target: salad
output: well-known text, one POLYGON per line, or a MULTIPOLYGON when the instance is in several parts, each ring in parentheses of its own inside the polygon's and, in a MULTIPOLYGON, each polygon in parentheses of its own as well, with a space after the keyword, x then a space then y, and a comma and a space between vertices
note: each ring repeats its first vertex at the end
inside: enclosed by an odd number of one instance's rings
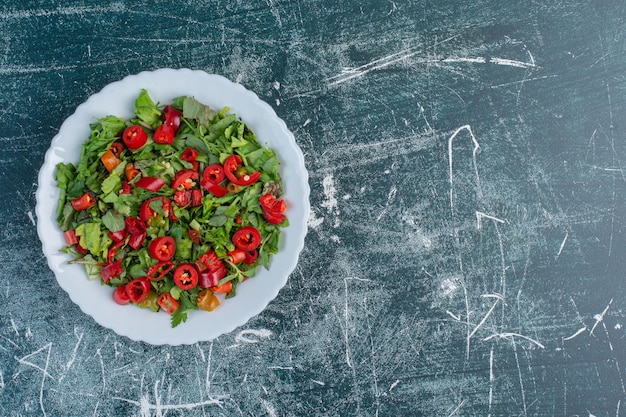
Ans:
POLYGON ((154 102, 146 89, 141 91, 135 102, 135 116, 128 121, 113 115, 101 118, 92 124, 89 138, 83 145, 78 163, 59 163, 56 167, 56 181, 60 191, 57 221, 64 234, 67 245, 63 250, 74 255, 73 263, 83 264, 88 276, 112 287, 112 299, 119 304, 130 304, 170 314, 172 328, 186 321, 188 312, 195 310, 213 311, 226 299, 236 295, 237 286, 254 275, 258 266, 268 269, 271 256, 277 252, 281 228, 288 226, 278 169, 279 162, 274 151, 261 145, 252 131, 227 108, 217 111, 189 96, 178 97, 165 106, 154 102))

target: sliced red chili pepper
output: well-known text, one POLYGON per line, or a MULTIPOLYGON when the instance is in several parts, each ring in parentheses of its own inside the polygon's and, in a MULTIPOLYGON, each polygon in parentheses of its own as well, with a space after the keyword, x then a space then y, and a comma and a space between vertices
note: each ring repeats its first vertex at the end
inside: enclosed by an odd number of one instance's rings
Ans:
POLYGON ((128 148, 132 150, 136 150, 144 146, 147 141, 148 137, 146 132, 141 126, 135 125, 131 125, 126 128, 123 133, 122 139, 124 143, 128 148))
POLYGON ((258 180, 261 176, 260 172, 256 171, 250 174, 244 173, 238 176, 237 174, 240 173, 239 169, 242 164, 242 160, 239 155, 233 154, 228 157, 224 162, 224 172, 227 178, 233 183, 240 186, 247 186, 252 184, 258 180))
POLYGON ((180 207, 184 207, 188 206, 191 202, 191 192, 187 190, 179 190, 174 193, 173 202, 180 207))
POLYGON ((164 121, 164 125, 169 126, 175 133, 179 129, 181 122, 182 115, 180 111, 170 105, 166 105, 163 110, 160 118, 164 121))
POLYGON ((145 299, 150 291, 151 287, 150 281, 145 277, 141 277, 133 280, 126 284, 126 291, 130 301, 134 303, 139 303, 145 299))
POLYGON ((244 263, 250 265, 254 263, 258 258, 258 250, 254 249, 256 250, 250 251, 246 251, 245 253, 246 257, 245 258, 244 263))
POLYGON ((163 125, 158 126, 155 131, 153 137, 154 143, 159 144, 164 144, 168 145, 173 143, 175 135, 175 130, 171 127, 165 124, 161 124, 163 125))
POLYGON ((171 209, 171 203, 169 199, 165 197, 159 196, 150 198, 142 203, 140 210, 139 217, 146 223, 150 218, 158 215, 157 211, 154 210, 151 206, 156 200, 160 201, 162 213, 166 217, 172 218, 173 211, 171 209))
POLYGON ((202 288, 208 288, 216 286, 222 278, 224 278, 227 274, 227 270, 222 264, 219 268, 213 271, 207 270, 200 272, 199 277, 199 286, 202 288))
POLYGON ((219 184, 224 180, 226 176, 224 168, 221 164, 212 164, 207 166, 203 172, 203 180, 215 184, 219 184))
POLYGON ((245 261, 246 257, 246 251, 240 249, 236 249, 234 250, 229 252, 226 254, 230 257, 230 261, 234 264, 238 264, 245 261))
POLYGON ((277 225, 283 222, 285 218, 285 215, 279 212, 268 211, 264 211, 262 215, 263 217, 268 223, 277 225))
POLYGON ((79 242, 79 238, 76 234, 75 230, 69 230, 65 232, 64 233, 64 237, 67 244, 67 245, 72 246, 78 243, 79 242))
POLYGON ((146 224, 142 219, 134 217, 125 217, 125 229, 129 234, 133 235, 140 234, 144 234, 146 231, 146 224))
POLYGON ((88 209, 92 207, 96 204, 97 200, 93 193, 89 192, 85 192, 84 194, 77 198, 71 200, 71 204, 75 210, 79 211, 88 209))
POLYGON ((135 184, 137 187, 146 189, 150 191, 155 192, 165 185, 165 181, 161 178, 155 177, 141 177, 135 184))
POLYGON ((167 314, 172 315, 178 310, 179 306, 179 301, 174 298, 169 292, 165 292, 160 294, 157 300, 157 303, 161 309, 167 313, 167 314))
POLYGON ((77 244, 75 248, 76 251, 81 254, 85 255, 90 252, 89 251, 88 249, 84 248, 79 244, 77 244))
POLYGON ((128 243, 130 247, 136 250, 138 250, 141 246, 147 235, 147 234, 148 233, 144 232, 143 233, 131 234, 128 243))
POLYGON ((100 275, 103 280, 108 283, 111 279, 118 276, 123 272, 122 261, 111 262, 102 267, 100 271, 100 275))
POLYGON ((189 147, 184 149, 180 157, 181 160, 189 162, 195 161, 199 154, 198 153, 195 149, 189 147))
POLYGON ((223 293, 227 294, 231 292, 232 290, 232 281, 228 281, 224 283, 223 284, 212 287, 209 289, 214 293, 223 293))
POLYGON ((198 179, 198 172, 191 169, 183 169, 177 172, 171 184, 171 188, 177 190, 190 189, 194 187, 198 179))
POLYGON ((108 236, 115 242, 120 242, 124 240, 128 234, 128 232, 124 229, 121 230, 116 232, 112 232, 110 231, 108 232, 108 236))
POLYGON ((176 243, 173 237, 169 236, 164 236, 162 237, 158 237, 152 240, 149 245, 148 252, 151 257, 160 261, 168 261, 173 258, 176 250, 176 243))
POLYGON ((130 181, 134 179, 140 173, 138 169, 136 168, 135 167, 133 163, 129 162, 130 163, 127 163, 124 170, 125 172, 125 176, 128 181, 130 181))
POLYGON ((198 189, 193 189, 195 190, 191 190, 191 199, 190 206, 192 207, 196 207, 202 205, 202 196, 203 198, 202 190, 198 189))
POLYGON ((147 272, 147 278, 151 280, 159 280, 163 278, 168 273, 173 269, 174 264, 170 261, 162 261, 150 267, 147 272))
POLYGON ((255 227, 251 226, 244 226, 235 232, 232 238, 232 241, 236 248, 246 251, 250 251, 256 249, 260 245, 261 241, 261 234, 255 227))
POLYGON ((195 287, 198 283, 199 277, 198 272, 194 265, 189 263, 181 263, 174 271, 173 278, 174 276, 174 282, 177 286, 183 290, 189 290, 195 287))
POLYGON ((110 246, 107 255, 107 261, 108 263, 112 263, 119 249, 123 247, 124 246, 126 242, 122 240, 122 241, 115 242, 114 244, 110 246))
POLYGON ((115 302, 120 305, 125 305, 129 303, 130 301, 129 297, 126 290, 126 285, 124 284, 119 286, 113 291, 112 297, 114 301, 115 302))
POLYGON ((205 189, 210 192, 218 198, 223 196, 227 194, 229 191, 228 189, 217 184, 206 181, 203 178, 200 185, 205 189))
POLYGON ((129 194, 131 193, 131 189, 130 184, 126 181, 122 181, 121 184, 121 189, 119 193, 122 194, 129 194))
POLYGON ((279 200, 272 194, 268 193, 259 197, 259 201, 261 208, 265 211, 272 212, 276 212, 280 213, 286 211, 286 205, 284 200, 279 200))
POLYGON ((218 257, 214 251, 208 250, 207 252, 199 257, 195 263, 197 268, 201 272, 208 270, 213 271, 220 268, 224 266, 222 262, 218 257))
POLYGON ((198 231, 193 229, 189 229, 188 231, 188 235, 190 239, 191 239, 193 243, 198 245, 201 243, 200 239, 200 235, 198 231))

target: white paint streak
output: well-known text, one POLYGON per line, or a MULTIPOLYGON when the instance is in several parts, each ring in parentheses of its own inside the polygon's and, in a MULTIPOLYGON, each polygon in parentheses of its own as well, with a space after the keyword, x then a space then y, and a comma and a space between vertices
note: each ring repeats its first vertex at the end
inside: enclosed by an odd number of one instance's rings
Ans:
POLYGON ((324 177, 322 182, 325 199, 321 204, 322 207, 326 208, 328 212, 332 212, 338 208, 338 201, 336 197, 337 191, 335 185, 333 174, 329 174, 324 177))
POLYGON ((247 329, 249 330, 244 330, 238 333, 235 339, 238 345, 243 343, 252 344, 258 343, 262 339, 267 339, 273 334, 270 330, 264 329, 254 330, 256 329, 247 329), (252 338, 247 336, 255 336, 258 338, 252 338))
POLYGON ((263 399, 260 399, 261 403, 267 412, 270 417, 278 417, 278 415, 273 405, 267 401, 263 399))
POLYGON ((570 336, 562 339, 565 341, 571 340, 583 333, 587 330, 587 327, 583 327, 581 328, 573 334, 570 336))
POLYGON ((466 130, 469 132, 473 145, 473 151, 472 155, 477 183, 479 190, 480 188, 480 180, 477 167, 476 155, 480 146, 473 133, 470 125, 465 125, 458 128, 450 137, 448 141, 449 172, 449 176, 450 190, 449 195, 451 211, 454 207, 453 198, 454 193, 453 166, 453 144, 454 140, 461 131, 466 130))
POLYGON ((498 305, 499 301, 497 298, 496 300, 490 309, 483 318, 479 324, 475 326, 475 327, 472 331, 467 337, 469 338, 467 339, 471 339, 474 335, 484 324, 491 315, 497 305, 498 305))
POLYGON ((413 56, 417 55, 418 52, 408 52, 412 49, 409 48, 373 61, 367 64, 354 68, 346 68, 342 70, 341 74, 329 78, 325 81, 333 81, 329 83, 329 86, 334 86, 340 84, 358 77, 362 77, 370 72, 384 68, 388 66, 405 60, 413 56))
POLYGON ((508 59, 502 58, 490 58, 489 61, 490 63, 494 63, 498 65, 515 67, 520 68, 536 68, 536 65, 532 62, 528 63, 526 62, 508 59))
POLYGON ((48 343, 48 344, 33 352, 21 358, 15 358, 18 362, 25 365, 30 366, 42 372, 42 378, 40 386, 39 400, 40 408, 44 417, 48 417, 47 416, 43 403, 43 394, 46 377, 49 377, 54 380, 48 372, 52 343, 48 343), (29 361, 24 360, 34 356, 47 349, 47 354, 44 368, 41 367, 29 361))
POLYGON ((568 238, 569 234, 567 232, 561 244, 557 254, 555 258, 555 260, 558 259, 562 252, 564 248, 568 238))
POLYGON ((594 335, 593 334, 598 324, 602 322, 604 319, 604 317, 608 311, 613 301, 613 299, 611 299, 606 307, 601 314, 597 314, 593 317, 596 321, 590 332, 590 335, 594 335))
POLYGON ((35 225, 36 227, 36 222, 33 214, 32 211, 28 211, 27 214, 30 220, 34 227, 35 225))
POLYGON ((314 210, 310 210, 309 218, 307 222, 308 227, 313 229, 317 229, 324 221, 324 217, 320 217, 320 218, 316 217, 314 210))
POLYGON ((476 211, 477 225, 477 229, 481 229, 482 227, 482 219, 485 218, 491 220, 495 222, 502 223, 502 224, 507 223, 507 221, 484 213, 479 211, 476 211))
POLYGON ((517 333, 505 332, 503 333, 494 334, 483 339, 483 341, 487 341, 496 338, 514 339, 516 337, 524 339, 531 342, 539 347, 545 350, 545 346, 538 341, 527 336, 522 335, 517 333))
POLYGON ((387 200, 387 201, 384 208, 378 216, 376 221, 380 221, 382 217, 386 214, 390 205, 393 201, 394 200, 398 190, 396 185, 394 183, 388 193, 387 200))

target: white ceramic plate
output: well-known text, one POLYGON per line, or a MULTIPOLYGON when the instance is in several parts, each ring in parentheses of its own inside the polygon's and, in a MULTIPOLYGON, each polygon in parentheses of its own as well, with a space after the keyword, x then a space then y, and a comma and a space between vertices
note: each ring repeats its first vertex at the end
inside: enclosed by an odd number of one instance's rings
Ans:
POLYGON ((155 344, 179 345, 211 340, 240 326, 259 313, 275 298, 295 267, 304 244, 310 207, 308 177, 303 156, 292 134, 270 106, 244 87, 223 77, 189 69, 160 69, 152 72, 143 72, 110 84, 81 104, 63 124, 52 142, 40 171, 36 201, 37 227, 43 250, 60 286, 68 293, 72 301, 100 324, 134 340, 155 344), (166 104, 176 97, 184 95, 192 96, 215 109, 227 106, 253 130, 262 144, 275 149, 281 163, 281 173, 284 183, 284 198, 288 204, 287 214, 290 225, 282 231, 279 253, 272 257, 269 271, 259 267, 256 276, 238 287, 236 297, 224 301, 214 312, 193 311, 186 322, 172 329, 168 314, 130 306, 119 306, 112 301, 112 288, 100 284, 99 280, 88 280, 82 265, 68 265, 72 257, 59 251, 65 246, 63 234, 56 222, 56 211, 59 195, 55 180, 55 165, 60 162, 78 162, 82 143, 89 137, 90 125, 96 118, 113 115, 128 119, 134 115, 134 102, 142 88, 146 88, 154 101, 166 104))

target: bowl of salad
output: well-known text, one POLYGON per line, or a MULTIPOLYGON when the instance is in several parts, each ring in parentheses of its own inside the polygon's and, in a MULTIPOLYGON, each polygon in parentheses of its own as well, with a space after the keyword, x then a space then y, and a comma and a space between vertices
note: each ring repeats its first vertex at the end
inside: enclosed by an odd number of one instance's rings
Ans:
POLYGON ((40 171, 36 200, 37 228, 44 253, 59 285, 67 292, 73 302, 100 324, 128 338, 152 344, 180 345, 210 340, 241 326, 264 309, 276 297, 297 264, 304 242, 310 208, 308 178, 302 153, 287 126, 258 95, 221 76, 190 69, 161 69, 132 75, 108 85, 85 101, 62 125, 51 144, 40 171))

